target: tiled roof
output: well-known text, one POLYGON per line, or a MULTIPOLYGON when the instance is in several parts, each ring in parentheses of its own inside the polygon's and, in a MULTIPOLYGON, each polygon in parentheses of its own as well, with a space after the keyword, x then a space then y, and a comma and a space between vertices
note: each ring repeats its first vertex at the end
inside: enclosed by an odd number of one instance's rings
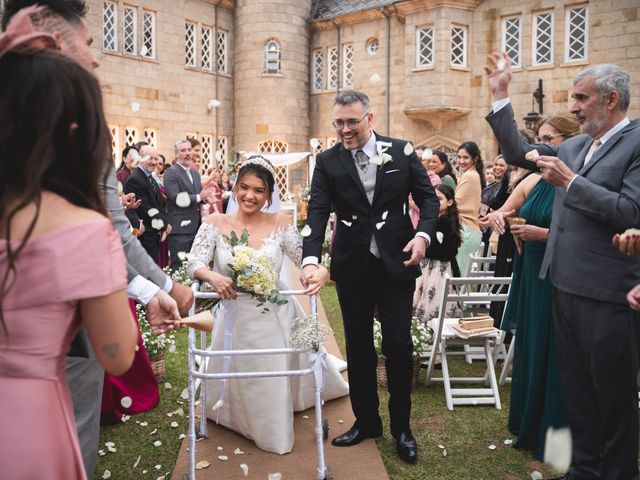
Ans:
POLYGON ((395 3, 396 0, 314 0, 312 5, 311 14, 311 20, 326 20, 350 13, 379 8, 395 3))

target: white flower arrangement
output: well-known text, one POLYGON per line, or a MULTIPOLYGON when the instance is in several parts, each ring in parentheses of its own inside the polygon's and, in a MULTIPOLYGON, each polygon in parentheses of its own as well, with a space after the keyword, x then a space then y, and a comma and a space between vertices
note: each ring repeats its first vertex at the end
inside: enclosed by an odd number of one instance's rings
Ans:
MULTIPOLYGON (((411 323, 411 331, 413 346, 413 357, 421 356, 426 351, 433 342, 433 331, 431 320, 425 325, 418 316, 413 316, 411 323)), ((373 331, 374 335, 374 345, 378 356, 382 356, 382 332, 380 322, 376 319, 374 319, 373 331)))
POLYGON ((287 303, 286 299, 279 293, 276 286, 277 274, 274 268, 264 254, 248 246, 248 231, 244 229, 240 238, 232 231, 227 241, 232 248, 233 259, 228 265, 231 270, 231 276, 240 291, 250 294, 260 302, 258 306, 268 302, 280 305, 287 303))
POLYGON ((187 264, 188 260, 183 252, 179 252, 178 256, 182 261, 181 265, 178 270, 173 270, 168 266, 164 267, 163 271, 170 277, 173 282, 179 283, 188 287, 192 285, 192 280, 189 276, 187 272, 187 264), (180 253, 183 253, 184 258, 180 257, 180 253))
POLYGON ((330 327, 319 322, 317 314, 297 318, 292 322, 290 337, 290 343, 292 348, 310 348, 317 352, 326 338, 333 333, 330 327))
POLYGON ((175 337, 173 333, 169 334, 165 334, 155 335, 152 331, 147 319, 146 310, 142 305, 138 304, 136 306, 136 312, 138 317, 140 329, 144 345, 148 355, 151 358, 156 357, 168 347, 175 344, 175 337))
POLYGON ((377 155, 369 160, 371 164, 372 163, 381 167, 385 164, 394 161, 390 154, 384 153, 392 146, 392 142, 388 142, 376 141, 376 147, 377 155))

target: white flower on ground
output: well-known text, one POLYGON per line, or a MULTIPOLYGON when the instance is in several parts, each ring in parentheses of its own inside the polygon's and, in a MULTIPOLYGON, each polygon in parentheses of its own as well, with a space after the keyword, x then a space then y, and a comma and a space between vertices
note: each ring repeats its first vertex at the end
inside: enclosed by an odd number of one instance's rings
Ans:
POLYGON ((208 461, 204 460, 201 461, 196 463, 195 469, 198 470, 200 470, 206 468, 210 466, 210 464, 208 461))
POLYGON ((144 421, 145 422, 140 422, 139 425, 143 427, 148 426, 148 422, 144 421))
POLYGON ((141 459, 141 456, 139 455, 136 460, 135 463, 134 463, 132 468, 134 469, 138 466, 141 459))
POLYGON ((167 389, 172 389, 172 385, 169 382, 165 382, 164 386, 166 390, 167 389))
POLYGON ((158 440, 157 440, 152 444, 156 447, 160 447, 162 444, 162 442, 158 440))
POLYGON ((101 448, 98 452, 99 456, 103 456, 106 455, 105 451, 102 449, 101 448))
POLYGON ((153 435, 157 433, 157 428, 155 429, 149 433, 151 434, 149 435, 153 435))
POLYGON ((163 220, 161 219, 155 219, 155 218, 151 220, 151 225, 153 229, 158 230, 162 230, 162 229, 164 226, 165 225, 163 220))
POLYGON ((132 400, 131 397, 127 396, 123 397, 122 397, 120 402, 123 408, 130 408, 132 404, 132 400))
POLYGON ((169 347, 168 349, 169 353, 175 353, 176 351, 176 347, 175 343, 172 343, 169 347))
POLYGON ((149 217, 152 217, 158 214, 159 214, 159 210, 155 208, 150 208, 147 213, 149 217))
POLYGON ((224 455, 221 455, 217 457, 220 461, 226 461, 228 460, 228 456, 224 455))
POLYGON ((565 471, 569 469, 571 463, 572 449, 572 445, 571 434, 569 428, 554 429, 550 427, 547 431, 546 436, 544 455, 544 462, 549 465, 555 470, 560 471, 565 471))
POLYGON ((244 476, 247 477, 248 475, 249 468, 247 464, 240 464, 240 467, 242 471, 244 476))
POLYGON ((189 396, 188 390, 186 387, 181 393, 181 398, 182 398, 186 400, 190 397, 189 396))
POLYGON ((183 433, 179 435, 178 438, 180 440, 184 439, 185 437, 186 439, 186 435, 183 433))
POLYGON ((543 479, 543 475, 538 471, 533 471, 531 474, 531 479, 534 480, 541 480, 543 479))
POLYGON ((109 470, 105 470, 101 478, 103 479, 107 479, 111 477, 111 472, 109 470))
POLYGON ((244 453, 240 448, 236 448, 234 451, 234 454, 237 455, 243 455, 244 453))
POLYGON ((304 226, 300 232, 300 235, 303 237, 308 237, 312 232, 312 231, 308 224, 304 226))
POLYGON ((188 192, 181 192, 177 194, 175 202, 178 207, 185 208, 190 206, 191 202, 188 192))
POLYGON ((409 155, 414 152, 414 148, 410 141, 405 144, 404 150, 404 154, 408 156, 409 155))
POLYGON ((162 467, 161 464, 158 464, 153 467, 157 470, 161 470, 162 467))
POLYGON ((217 449, 218 451, 222 451, 225 449, 221 446, 218 446, 217 449))
POLYGON ((496 445, 492 444, 487 447, 491 450, 495 450, 496 449, 496 445))
POLYGON ((170 425, 172 428, 176 428, 180 425, 176 422, 174 421, 173 422, 172 421, 170 425))
POLYGON ((503 443, 508 446, 513 444, 513 440, 511 439, 505 439, 503 443))
POLYGON ((448 450, 444 449, 442 451, 442 456, 445 457, 447 456, 447 451, 448 450))

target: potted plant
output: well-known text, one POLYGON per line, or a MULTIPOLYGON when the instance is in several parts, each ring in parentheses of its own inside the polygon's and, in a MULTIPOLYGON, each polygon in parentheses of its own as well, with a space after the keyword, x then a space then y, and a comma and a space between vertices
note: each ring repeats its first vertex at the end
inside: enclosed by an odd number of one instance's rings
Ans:
MULTIPOLYGON (((419 380, 420 364, 423 359, 423 355, 429 348, 433 341, 433 329, 430 321, 425 324, 420 317, 413 315, 411 323, 411 331, 413 346, 413 362, 412 385, 412 390, 416 388, 419 380)), ((373 331, 374 333, 374 344, 378 357, 377 372, 377 382, 379 387, 387 389, 387 378, 385 362, 385 358, 382 352, 382 334, 380 321, 374 319, 373 331)))

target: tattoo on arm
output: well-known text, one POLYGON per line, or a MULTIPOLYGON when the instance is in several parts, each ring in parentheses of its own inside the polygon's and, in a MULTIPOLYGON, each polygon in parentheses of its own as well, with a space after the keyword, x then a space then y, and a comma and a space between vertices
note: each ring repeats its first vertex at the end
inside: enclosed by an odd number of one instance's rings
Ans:
POLYGON ((115 358, 118 353, 120 349, 120 345, 118 342, 114 342, 103 346, 101 347, 102 352, 112 359, 115 358))

